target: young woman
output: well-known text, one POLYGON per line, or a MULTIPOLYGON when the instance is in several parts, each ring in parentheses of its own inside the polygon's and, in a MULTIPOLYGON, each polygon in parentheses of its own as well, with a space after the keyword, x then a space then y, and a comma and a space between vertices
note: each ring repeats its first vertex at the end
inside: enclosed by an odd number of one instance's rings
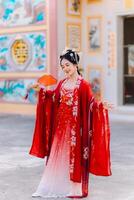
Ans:
POLYGON ((96 175, 107 176, 111 175, 110 162, 110 152, 109 148, 110 138, 110 132, 108 118, 108 111, 107 109, 109 105, 98 102, 94 99, 89 83, 84 80, 80 74, 78 69, 79 57, 76 51, 69 49, 60 56, 60 64, 62 69, 66 76, 64 80, 60 81, 58 85, 54 91, 40 89, 39 94, 39 98, 37 108, 37 112, 35 128, 32 146, 30 150, 30 154, 41 158, 47 157, 47 160, 43 175, 36 191, 32 196, 35 197, 61 197, 80 198, 88 196, 88 190, 89 172, 96 175))

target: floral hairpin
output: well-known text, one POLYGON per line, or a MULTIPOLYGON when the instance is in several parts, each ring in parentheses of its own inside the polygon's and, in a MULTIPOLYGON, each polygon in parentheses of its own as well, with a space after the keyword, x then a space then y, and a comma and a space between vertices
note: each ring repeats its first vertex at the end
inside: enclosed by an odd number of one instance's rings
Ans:
POLYGON ((70 56, 73 57, 73 53, 70 53, 70 56))
POLYGON ((74 48, 65 47, 65 48, 62 52, 61 56, 66 54, 66 52, 67 54, 70 49, 72 52, 70 52, 70 56, 73 57, 75 54, 75 59, 78 65, 78 63, 76 53, 79 55, 79 64, 81 62, 82 52, 79 52, 74 48), (73 53, 74 51, 74 55, 73 53))

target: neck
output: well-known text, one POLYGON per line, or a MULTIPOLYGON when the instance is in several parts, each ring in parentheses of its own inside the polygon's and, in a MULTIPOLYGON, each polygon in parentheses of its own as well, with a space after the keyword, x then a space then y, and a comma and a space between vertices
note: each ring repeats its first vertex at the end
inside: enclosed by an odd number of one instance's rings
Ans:
POLYGON ((78 75, 77 70, 75 73, 71 75, 68 79, 73 82, 76 81, 79 76, 79 73, 78 75))

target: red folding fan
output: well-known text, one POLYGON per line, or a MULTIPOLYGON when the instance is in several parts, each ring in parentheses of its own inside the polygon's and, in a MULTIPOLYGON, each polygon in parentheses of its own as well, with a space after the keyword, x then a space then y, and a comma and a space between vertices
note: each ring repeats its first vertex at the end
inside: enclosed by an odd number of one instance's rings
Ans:
POLYGON ((38 84, 39 83, 45 86, 49 86, 53 85, 57 83, 57 80, 51 75, 45 75, 41 76, 38 80, 38 84))

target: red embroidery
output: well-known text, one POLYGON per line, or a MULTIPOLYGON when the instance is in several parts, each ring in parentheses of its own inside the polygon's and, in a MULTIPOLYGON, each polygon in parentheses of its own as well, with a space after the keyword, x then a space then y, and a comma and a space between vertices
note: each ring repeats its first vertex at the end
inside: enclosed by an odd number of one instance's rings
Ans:
POLYGON ((77 123, 76 125, 78 114, 78 89, 81 82, 81 81, 79 78, 76 83, 76 87, 73 89, 65 89, 63 86, 64 86, 64 82, 63 84, 61 88, 60 95, 60 104, 57 117, 57 122, 58 122, 57 126, 59 133, 65 130, 68 123, 69 123, 69 127, 70 127, 69 131, 70 131, 69 141, 68 141, 70 145, 70 174, 73 174, 74 172, 75 156, 75 151, 77 140, 76 133, 77 123))

